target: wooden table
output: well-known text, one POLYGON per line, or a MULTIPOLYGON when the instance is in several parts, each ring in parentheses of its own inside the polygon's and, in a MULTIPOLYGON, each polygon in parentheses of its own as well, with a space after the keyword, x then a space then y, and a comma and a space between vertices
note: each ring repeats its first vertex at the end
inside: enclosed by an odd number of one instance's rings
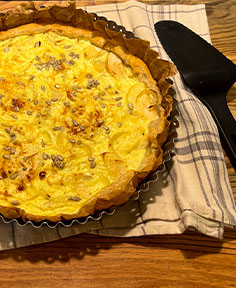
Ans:
MULTIPOLYGON (((74 287, 128 287, 132 288, 141 287, 236 287, 236 231, 226 229, 223 242, 191 232, 187 232, 182 235, 145 237, 137 238, 116 238, 96 236, 85 234, 50 243, 8 251, 0 252, 0 288, 15 287, 43 287, 63 288, 74 287)), ((236 64, 236 0, 207 0, 203 1, 195 0, 185 0, 153 1, 145 0, 149 4, 193 4, 206 3, 206 7, 212 40, 213 44, 236 64)), ((230 91, 227 98, 230 109, 236 118, 236 85, 230 91)), ((236 172, 225 155, 231 184, 236 200, 236 172)), ((95 1, 84 1, 80 0, 78 4, 81 6, 116 2, 107 0, 95 1)), ((8 2, 0 1, 0 11, 6 10, 16 5, 16 2, 8 2)), ((48 1, 37 1, 44 3, 48 1)))

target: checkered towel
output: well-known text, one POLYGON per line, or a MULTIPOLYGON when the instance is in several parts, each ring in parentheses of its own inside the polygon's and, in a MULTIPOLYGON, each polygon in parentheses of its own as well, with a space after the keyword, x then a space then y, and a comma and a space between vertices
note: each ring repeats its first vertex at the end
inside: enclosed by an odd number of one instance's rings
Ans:
MULTIPOLYGON (((229 181, 221 145, 217 129, 207 109, 182 83, 178 74, 173 80, 180 114, 178 118, 179 125, 177 132, 174 155, 171 161, 166 163, 166 168, 163 172, 158 174, 158 179, 152 182, 147 192, 141 193, 138 200, 131 200, 125 205, 116 209, 116 211, 112 216, 104 215, 100 221, 89 221, 86 225, 76 224, 69 228, 59 226, 54 229, 44 226, 37 229, 29 225, 21 227, 15 223, 7 224, 0 222, 0 248, 1 250, 50 241, 84 232, 113 236, 134 236, 183 233, 187 229, 194 229, 212 237, 222 238, 224 225, 234 227, 236 223, 236 213, 234 200, 229 181)), ((183 5, 147 5, 134 1, 130 1, 125 3, 86 7, 87 12, 94 12, 126 27, 127 30, 133 31, 136 36, 150 41, 151 47, 160 53, 161 58, 168 59, 154 31, 154 24, 161 20, 175 20, 184 24, 210 42, 209 29, 204 5, 187 6, 183 5)))

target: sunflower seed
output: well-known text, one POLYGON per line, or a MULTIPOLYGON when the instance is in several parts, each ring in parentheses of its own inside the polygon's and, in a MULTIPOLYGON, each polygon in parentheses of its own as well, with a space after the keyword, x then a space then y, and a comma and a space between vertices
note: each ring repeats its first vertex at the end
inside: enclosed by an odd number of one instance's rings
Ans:
POLYGON ((63 161, 64 160, 62 156, 61 155, 57 155, 56 158, 61 161, 63 161))
POLYGON ((79 201, 82 199, 76 196, 72 196, 68 198, 68 200, 73 201, 79 201))
POLYGON ((51 158, 54 162, 56 160, 56 156, 53 154, 52 153, 51 158))
POLYGON ((75 64, 74 60, 71 60, 67 63, 72 66, 75 64))
POLYGON ((34 44, 34 48, 36 48, 40 47, 41 43, 39 40, 38 42, 37 42, 34 44))
POLYGON ((61 53, 60 56, 63 58, 65 58, 65 54, 61 53))
POLYGON ((110 133, 110 131, 109 127, 105 125, 103 128, 105 129, 107 135, 108 134, 110 133))
MULTIPOLYGON (((43 180, 46 176, 46 172, 45 171, 41 171, 39 174, 40 181, 41 180, 43 180)), ((43 164, 43 163, 42 162, 42 164, 43 164)))
POLYGON ((42 84, 41 89, 44 93, 46 91, 46 87, 43 85, 42 84))
POLYGON ((56 126, 52 128, 54 129, 52 130, 56 131, 60 131, 61 130, 61 126, 56 126))
POLYGON ((104 123, 104 120, 98 120, 98 124, 100 125, 104 123))
POLYGON ((50 158, 50 156, 48 154, 44 153, 43 152, 42 156, 44 160, 46 160, 50 158))
POLYGON ((38 100, 34 100, 33 102, 35 106, 36 105, 38 104, 38 100))
POLYGON ((11 160, 10 159, 12 158, 8 155, 4 154, 1 156, 5 159, 11 160))
MULTIPOLYGON (((72 47, 70 45, 66 45, 65 47, 64 45, 64 49, 68 49, 72 47)), ((63 53, 63 55, 64 55, 64 54, 63 53)), ((62 57, 63 57, 63 56, 62 55, 62 57)))
POLYGON ((90 162, 90 168, 93 168, 91 169, 95 168, 96 164, 96 162, 94 161, 92 162, 90 162))
POLYGON ((122 104, 122 102, 119 102, 117 105, 117 107, 120 107, 122 104))
POLYGON ((34 58, 38 61, 42 60, 41 59, 38 55, 34 58))
POLYGON ((77 143, 77 145, 81 145, 82 142, 80 141, 82 140, 78 140, 77 143))
POLYGON ((21 203, 17 200, 12 200, 11 203, 13 205, 19 205, 21 203))
POLYGON ((38 118, 42 115, 39 113, 37 113, 36 116, 38 118))
POLYGON ((60 87, 61 86, 57 84, 56 83, 55 88, 59 89, 60 87))
POLYGON ((2 94, 0 94, 0 99, 4 97, 4 95, 2 94))
POLYGON ((54 164, 57 168, 62 169, 63 169, 65 165, 64 162, 56 161, 54 161, 54 164))
POLYGON ((81 86, 77 86, 77 90, 81 90, 83 88, 81 86))
POLYGON ((100 93, 100 96, 105 96, 105 92, 104 91, 100 93))
POLYGON ((22 82, 17 82, 18 85, 24 85, 24 83, 22 82))
POLYGON ((55 97, 50 100, 53 102, 59 101, 58 100, 58 98, 55 97))
POLYGON ((117 123, 118 128, 120 128, 122 125, 122 123, 120 122, 117 123))
POLYGON ((85 127, 83 125, 79 125, 80 130, 83 131, 85 130, 85 127))
POLYGON ((104 103, 100 103, 101 108, 105 109, 104 108, 106 107, 104 103))
POLYGON ((74 52, 70 52, 69 55, 71 57, 72 57, 76 54, 74 52))
POLYGON ((18 174, 17 172, 13 174, 10 176, 10 180, 11 178, 12 180, 17 178, 18 174))
POLYGON ((76 112, 76 108, 73 108, 72 111, 72 113, 75 113, 76 112))
POLYGON ((94 76, 92 74, 88 73, 86 76, 87 79, 90 79, 94 76))
POLYGON ((72 122, 74 126, 79 126, 78 122, 77 121, 73 119, 72 122))
POLYGON ((11 142, 15 140, 16 139, 16 135, 15 134, 11 134, 10 137, 11 137, 10 140, 11 142))
POLYGON ((15 119, 19 119, 18 118, 15 114, 12 114, 11 117, 15 119))
POLYGON ((88 161, 91 162, 95 161, 95 158, 91 157, 90 158, 89 156, 88 161))
POLYGON ((7 146, 3 149, 7 151, 11 150, 11 147, 10 146, 7 146))
POLYGON ((118 101, 122 100, 122 97, 119 97, 115 98, 116 101, 118 101))
POLYGON ((31 111, 27 111, 27 112, 28 115, 32 115, 32 112, 31 111))
POLYGON ((6 128, 5 130, 9 135, 11 132, 12 131, 8 128, 6 128))
POLYGON ((43 149, 46 145, 44 141, 42 139, 41 143, 41 147, 42 145, 43 149))
POLYGON ((77 142, 73 139, 69 139, 69 141, 71 144, 75 144, 77 142))
POLYGON ((133 104, 132 103, 128 103, 128 108, 131 110, 133 110, 133 104))
POLYGON ((49 106, 51 106, 51 102, 48 100, 47 99, 46 104, 49 106))
POLYGON ((15 154, 16 150, 16 149, 17 148, 13 147, 10 152, 11 154, 15 154))
POLYGON ((64 102, 64 106, 68 107, 69 108, 70 107, 70 103, 68 102, 64 102))
POLYGON ((95 100, 99 99, 99 95, 94 95, 93 98, 95 100))
POLYGON ((90 88, 96 87, 101 84, 99 82, 97 79, 89 79, 88 82, 87 89, 92 89, 90 88))
POLYGON ((29 79, 30 80, 32 80, 36 77, 33 75, 31 75, 29 79))

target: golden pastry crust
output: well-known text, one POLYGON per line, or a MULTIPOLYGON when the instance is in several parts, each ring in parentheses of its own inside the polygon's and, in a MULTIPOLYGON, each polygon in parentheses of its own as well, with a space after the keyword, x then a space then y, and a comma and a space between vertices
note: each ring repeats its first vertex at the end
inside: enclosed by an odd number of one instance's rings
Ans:
MULTIPOLYGON (((135 169, 131 167, 130 160, 119 156, 115 148, 104 150, 99 155, 99 163, 90 164, 90 168, 96 164, 100 170, 100 161, 102 169, 109 171, 110 182, 94 194, 89 194, 81 206, 76 206, 69 212, 63 208, 56 207, 51 213, 31 213, 35 209, 27 210, 22 206, 16 193, 10 194, 5 188, 4 197, 9 197, 9 205, 2 205, 0 200, 0 213, 7 218, 16 218, 21 217, 24 221, 31 220, 38 221, 47 220, 55 222, 64 219, 71 219, 88 216, 99 210, 103 210, 114 205, 119 205, 125 203, 135 191, 138 184, 152 171, 158 168, 162 162, 162 146, 168 135, 169 123, 167 119, 172 108, 172 99, 167 93, 170 86, 166 79, 176 73, 175 67, 169 62, 159 59, 157 53, 149 48, 149 42, 135 38, 129 40, 120 32, 116 32, 109 29, 105 21, 98 20, 94 22, 94 15, 87 13, 81 9, 75 9, 75 3, 64 3, 60 6, 56 5, 44 8, 37 7, 33 2, 27 2, 2 16, 0 23, 0 43, 13 38, 36 35, 44 35, 48 33, 53 36, 58 35, 59 42, 65 39, 75 39, 90 43, 102 51, 107 51, 105 64, 108 74, 115 79, 123 79, 129 75, 135 81, 130 89, 145 87, 138 91, 138 95, 145 95, 145 100, 139 101, 147 101, 148 109, 144 108, 141 115, 147 123, 147 135, 139 143, 139 150, 145 150, 141 155, 135 169), (11 199, 13 194, 15 200, 11 199), (124 159, 128 160, 127 164, 124 159)), ((58 173, 57 169, 64 168, 53 160, 51 166, 47 166, 48 170, 58 173)), ((87 46, 84 58, 93 57, 94 50, 93 46, 87 46)), ((113 138, 128 132, 119 132, 110 136, 108 143, 112 146, 114 142, 113 138)), ((9 178, 14 181, 13 175, 6 176, 2 174, 0 182, 9 178)), ((132 114, 133 104, 128 101, 129 113, 132 114)), ((1 164, 7 165, 7 156, 1 164)), ((25 182, 21 186, 26 186, 30 194, 30 189, 25 182)), ((94 117, 99 117, 101 108, 94 117)), ((74 199, 79 200, 79 198, 73 194, 74 199)), ((134 92, 130 92, 132 100, 134 92)), ((18 101, 16 107, 21 108, 18 101)), ((100 131, 100 123, 96 129, 100 131)), ((127 100, 130 93, 126 93, 127 100)), ((94 88, 93 84, 88 89, 94 88)), ((18 155, 23 158, 23 153, 18 155)), ((34 151, 35 155, 40 152, 34 151)), ((82 128, 79 132, 83 133, 82 128)), ((104 104, 101 103, 102 109, 104 104)), ((104 119, 107 119, 105 114, 104 119)))

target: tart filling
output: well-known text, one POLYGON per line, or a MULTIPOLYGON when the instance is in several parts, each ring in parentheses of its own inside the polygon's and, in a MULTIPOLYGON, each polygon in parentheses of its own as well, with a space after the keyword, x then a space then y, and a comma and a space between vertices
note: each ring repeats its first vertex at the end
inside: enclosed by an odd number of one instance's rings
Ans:
POLYGON ((90 31, 58 24, 28 24, 0 33, 0 153, 0 213, 11 218, 20 216, 25 220, 29 219, 38 221, 47 219, 53 221, 83 217, 105 208, 125 202, 132 194, 140 181, 161 164, 162 158, 161 146, 166 137, 168 126, 167 118, 171 108, 171 98, 166 96, 163 106, 163 96, 145 63, 137 57, 130 54, 120 46, 105 47, 103 37, 94 37, 90 31))

